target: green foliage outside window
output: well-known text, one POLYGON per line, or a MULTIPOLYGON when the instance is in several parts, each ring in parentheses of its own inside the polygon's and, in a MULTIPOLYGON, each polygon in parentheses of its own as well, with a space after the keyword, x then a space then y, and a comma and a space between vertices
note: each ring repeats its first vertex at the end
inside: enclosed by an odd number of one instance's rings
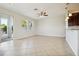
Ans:
POLYGON ((7 25, 3 24, 1 24, 0 26, 0 30, 1 29, 5 32, 7 32, 7 25))

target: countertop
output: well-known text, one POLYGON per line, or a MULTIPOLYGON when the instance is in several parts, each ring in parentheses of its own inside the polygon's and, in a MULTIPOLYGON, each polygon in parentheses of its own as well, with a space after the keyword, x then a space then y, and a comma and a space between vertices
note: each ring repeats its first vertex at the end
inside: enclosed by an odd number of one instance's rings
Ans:
POLYGON ((70 26, 69 25, 68 30, 79 30, 79 26, 70 26))

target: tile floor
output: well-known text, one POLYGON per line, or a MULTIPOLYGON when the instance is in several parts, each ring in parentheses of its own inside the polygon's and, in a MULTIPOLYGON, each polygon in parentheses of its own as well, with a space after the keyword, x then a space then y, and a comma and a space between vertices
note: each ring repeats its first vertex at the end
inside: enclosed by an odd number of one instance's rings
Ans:
POLYGON ((14 40, 13 40, 1 43, 0 46, 0 55, 3 56, 74 56, 73 52, 72 51, 67 44, 65 40, 65 38, 57 37, 42 36, 34 36, 32 37, 24 39, 14 40))

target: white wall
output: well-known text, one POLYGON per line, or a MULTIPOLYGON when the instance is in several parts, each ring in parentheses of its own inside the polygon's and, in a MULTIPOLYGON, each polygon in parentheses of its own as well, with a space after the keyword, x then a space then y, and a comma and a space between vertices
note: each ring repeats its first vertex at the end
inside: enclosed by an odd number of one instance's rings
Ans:
MULTIPOLYGON (((27 29, 28 28, 23 28, 21 25, 21 21, 25 19, 27 19, 20 16, 17 16, 13 18, 15 19, 14 23, 14 29, 15 27, 13 37, 16 38, 21 38, 28 37, 34 35, 35 35, 34 30, 34 22, 35 21, 31 20, 32 24, 33 25, 31 30, 27 29), (16 21, 16 19, 17 19, 17 20, 16 21), (18 22, 18 20, 19 20, 19 21, 18 22)), ((29 20, 29 19, 28 18, 28 20, 29 20)))
POLYGON ((8 15, 13 16, 13 31, 14 29, 13 34, 13 38, 16 39, 22 38, 34 35, 34 21, 30 19, 19 14, 11 11, 9 10, 3 9, 5 8, 0 8, 0 14, 4 14, 8 15), (27 31, 26 29, 21 26, 21 21, 25 19, 27 20, 31 20, 33 24, 32 30, 27 31))
POLYGON ((39 19, 37 22, 37 28, 36 26, 37 30, 37 34, 40 35, 52 36, 56 36, 63 37, 65 36, 65 23, 64 19, 65 19, 64 15, 55 16, 57 15, 54 16, 56 17, 46 17, 42 19, 39 19))
POLYGON ((50 16, 43 18, 36 20, 38 21, 30 19, 19 14, 5 9, 4 8, 0 8, 0 13, 9 15, 13 16, 14 21, 13 19, 14 30, 13 37, 15 39, 17 39, 30 36, 37 34, 40 35, 52 36, 56 36, 63 37, 65 36, 65 23, 64 19, 65 19, 64 15, 58 14, 60 15, 54 14, 54 16, 50 16), (33 23, 33 27, 31 31, 27 31, 25 28, 21 27, 21 21, 25 19, 27 19, 32 21, 33 23))

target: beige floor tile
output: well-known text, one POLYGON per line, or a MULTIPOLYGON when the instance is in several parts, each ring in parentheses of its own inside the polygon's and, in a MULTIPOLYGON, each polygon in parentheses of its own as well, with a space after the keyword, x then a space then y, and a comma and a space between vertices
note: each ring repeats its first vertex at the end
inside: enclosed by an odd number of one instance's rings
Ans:
POLYGON ((35 36, 33 37, 27 38, 25 39, 13 40, 5 42, 0 44, 0 55, 7 56, 73 56, 74 55, 72 51, 66 42, 64 38, 58 37, 43 36, 35 36))

